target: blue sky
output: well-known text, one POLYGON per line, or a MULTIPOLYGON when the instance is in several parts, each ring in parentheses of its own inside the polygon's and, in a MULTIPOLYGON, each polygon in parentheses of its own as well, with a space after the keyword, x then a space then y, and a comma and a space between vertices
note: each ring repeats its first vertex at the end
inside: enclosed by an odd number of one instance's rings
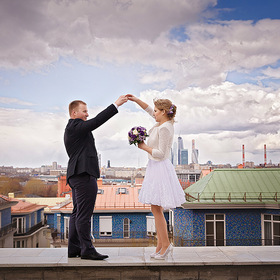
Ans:
MULTIPOLYGON (((175 126, 175 139, 179 134, 183 137, 185 148, 191 150, 191 139, 196 139, 196 147, 199 151, 199 162, 227 163, 236 164, 241 162, 241 146, 245 144, 246 160, 263 164, 263 144, 267 145, 268 159, 275 163, 280 163, 279 122, 280 106, 279 102, 280 62, 280 23, 279 19, 280 1, 204 0, 177 0, 172 7, 169 1, 162 0, 160 7, 157 1, 64 1, 4 1, 0 3, 1 38, 0 43, 0 128, 2 132, 0 165, 27 166, 36 167, 56 161, 66 167, 67 159, 62 140, 64 128, 68 118, 67 109, 69 102, 76 98, 87 101, 91 117, 114 101, 122 94, 131 93, 140 97, 151 105, 154 97, 170 98, 178 107, 177 122, 175 126)), ((127 144, 127 131, 134 125, 152 126, 154 122, 134 105, 128 103, 120 108, 118 116, 94 132, 103 165, 110 159, 113 166, 146 166, 147 156, 142 152, 127 144)))
POLYGON ((219 1, 215 7, 215 9, 221 9, 218 16, 217 15, 217 19, 229 21, 227 20, 251 20, 256 21, 267 18, 272 19, 279 19, 279 12, 280 5, 279 1, 275 0, 269 0, 265 1, 261 0, 247 0, 243 1, 239 0, 225 0, 223 1, 219 1))

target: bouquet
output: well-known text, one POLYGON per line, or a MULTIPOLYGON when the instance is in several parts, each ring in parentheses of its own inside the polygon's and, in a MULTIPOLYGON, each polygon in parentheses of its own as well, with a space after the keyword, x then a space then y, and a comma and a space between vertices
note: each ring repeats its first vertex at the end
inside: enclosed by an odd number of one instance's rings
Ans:
POLYGON ((137 127, 133 127, 128 133, 128 138, 130 146, 132 144, 134 144, 135 145, 139 143, 144 141, 148 136, 147 131, 144 127, 139 126, 137 127))

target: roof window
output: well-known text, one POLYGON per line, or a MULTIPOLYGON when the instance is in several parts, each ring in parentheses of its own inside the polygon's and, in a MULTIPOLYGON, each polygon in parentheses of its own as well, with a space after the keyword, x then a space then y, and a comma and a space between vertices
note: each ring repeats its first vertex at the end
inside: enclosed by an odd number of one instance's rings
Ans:
POLYGON ((128 194, 128 192, 127 188, 123 187, 120 187, 119 189, 118 187, 117 194, 128 194))

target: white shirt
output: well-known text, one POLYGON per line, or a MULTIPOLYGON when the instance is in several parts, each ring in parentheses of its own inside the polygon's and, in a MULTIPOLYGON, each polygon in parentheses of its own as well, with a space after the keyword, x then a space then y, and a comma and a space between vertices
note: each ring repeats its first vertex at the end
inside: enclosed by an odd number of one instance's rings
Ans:
MULTIPOLYGON (((161 125, 159 125, 158 121, 148 132, 149 138, 148 136, 147 145, 152 148, 152 156, 149 152, 148 155, 149 159, 151 159, 157 161, 161 161, 170 158, 170 151, 172 146, 174 134, 174 129, 172 121, 166 121, 161 125)), ((154 118, 154 110, 149 106, 144 110, 148 113, 154 118)))

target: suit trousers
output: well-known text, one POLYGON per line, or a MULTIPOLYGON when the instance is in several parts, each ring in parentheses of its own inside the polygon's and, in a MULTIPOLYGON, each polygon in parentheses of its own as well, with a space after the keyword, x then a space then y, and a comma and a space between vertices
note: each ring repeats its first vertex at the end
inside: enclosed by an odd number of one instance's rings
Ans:
POLYGON ((91 224, 90 220, 93 213, 94 208, 98 189, 97 184, 96 178, 86 173, 81 174, 72 176, 69 179, 69 184, 72 190, 73 207, 73 211, 70 218, 69 230, 68 249, 68 254, 78 254, 85 255, 94 254, 96 251, 91 241, 91 224))

